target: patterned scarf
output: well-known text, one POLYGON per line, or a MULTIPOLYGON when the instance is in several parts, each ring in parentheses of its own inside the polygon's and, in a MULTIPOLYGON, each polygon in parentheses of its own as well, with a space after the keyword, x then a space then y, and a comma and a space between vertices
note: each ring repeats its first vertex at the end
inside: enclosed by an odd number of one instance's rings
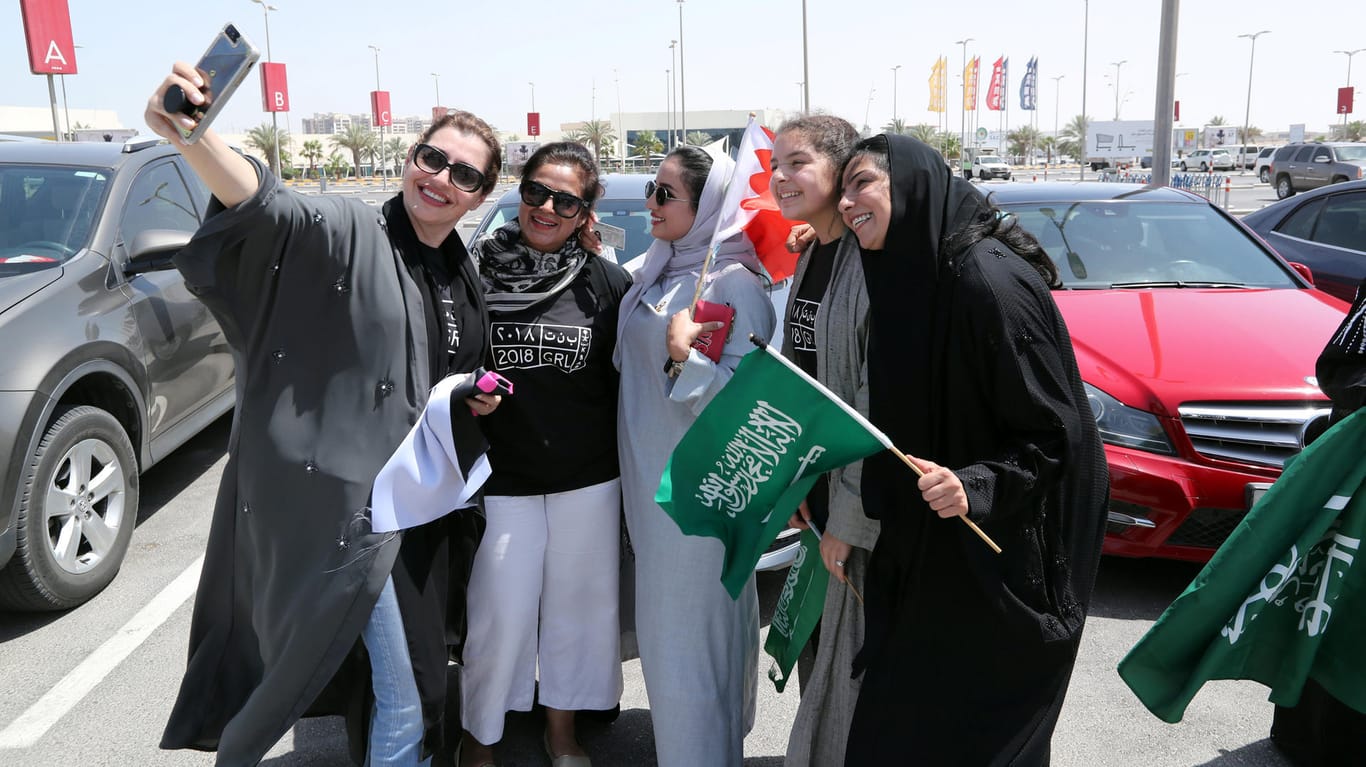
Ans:
POLYGON ((570 236, 558 251, 545 253, 532 249, 522 242, 519 222, 514 219, 478 239, 471 249, 484 285, 488 307, 491 312, 516 312, 556 296, 573 281, 590 254, 581 247, 577 236, 570 236))

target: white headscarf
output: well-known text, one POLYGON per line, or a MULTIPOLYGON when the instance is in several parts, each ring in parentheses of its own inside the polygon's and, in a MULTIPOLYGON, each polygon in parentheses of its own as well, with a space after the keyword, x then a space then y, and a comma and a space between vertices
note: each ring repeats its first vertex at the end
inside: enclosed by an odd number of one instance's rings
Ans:
MULTIPOLYGON (((683 237, 673 241, 655 239, 644 255, 643 261, 633 274, 633 284, 623 298, 619 315, 618 334, 619 340, 631 315, 639 307, 643 294, 661 279, 672 280, 686 274, 699 276, 717 222, 721 215, 727 181, 733 173, 736 164, 727 156, 714 157, 700 200, 693 225, 683 237)), ((717 275, 728 262, 739 263, 766 281, 768 274, 759 259, 751 242, 742 232, 717 244, 713 262, 708 272, 708 282, 717 275)), ((620 368, 620 342, 612 360, 620 368)))

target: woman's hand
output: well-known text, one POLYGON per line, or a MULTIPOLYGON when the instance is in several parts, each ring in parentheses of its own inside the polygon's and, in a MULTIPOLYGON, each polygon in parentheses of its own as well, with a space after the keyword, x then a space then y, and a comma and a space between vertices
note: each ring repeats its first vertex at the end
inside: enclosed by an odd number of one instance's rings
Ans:
POLYGON ((827 530, 820 543, 820 551, 823 562, 832 577, 841 582, 846 582, 845 566, 852 552, 852 546, 842 541, 827 530))
POLYGON ((586 221, 577 231, 578 240, 583 249, 595 255, 601 255, 603 244, 600 234, 596 230, 596 226, 599 221, 596 210, 590 210, 586 221))
POLYGON ((969 509, 968 500, 960 479, 950 470, 930 461, 909 457, 924 473, 918 480, 917 485, 926 503, 942 518, 948 519, 957 516, 967 516, 969 509))
POLYGON ((701 334, 716 331, 725 327, 725 323, 718 321, 711 321, 704 323, 698 323, 692 320, 691 309, 685 308, 673 315, 668 326, 666 342, 670 359, 676 362, 682 362, 688 359, 692 344, 701 334))
POLYGON ((793 226, 785 242, 785 248, 792 253, 802 253, 810 243, 817 238, 814 228, 810 224, 804 223, 799 223, 793 226))
POLYGON ((172 72, 159 86, 149 99, 145 110, 144 119, 151 130, 177 147, 185 147, 183 137, 176 126, 192 131, 197 122, 188 116, 180 113, 172 114, 165 110, 164 101, 167 90, 173 85, 178 85, 184 92, 187 99, 195 105, 203 105, 206 99, 201 89, 206 86, 203 79, 192 65, 184 62, 176 62, 172 68, 172 72))
POLYGON ((465 402, 471 409, 472 414, 476 416, 485 416, 490 414, 495 411, 502 399, 501 395, 484 394, 482 393, 466 398, 465 402))
POLYGON ((792 514, 788 521, 787 527, 799 530, 810 529, 810 511, 807 503, 804 499, 800 504, 798 510, 792 514))

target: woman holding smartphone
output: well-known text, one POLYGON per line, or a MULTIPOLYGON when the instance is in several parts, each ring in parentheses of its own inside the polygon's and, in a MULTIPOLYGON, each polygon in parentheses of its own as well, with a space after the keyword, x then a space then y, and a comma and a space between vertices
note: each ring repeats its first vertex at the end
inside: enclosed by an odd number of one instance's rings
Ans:
MULTIPOLYGON (((436 120, 406 157, 400 192, 377 210, 354 198, 301 195, 286 188, 259 162, 236 153, 211 130, 189 145, 178 130, 196 127, 192 118, 165 110, 165 92, 174 85, 196 106, 205 104, 204 81, 191 65, 178 62, 148 102, 145 118, 152 130, 175 146, 213 194, 207 221, 174 260, 188 284, 224 328, 236 361, 237 408, 193 613, 187 668, 161 746, 216 751, 218 765, 255 765, 300 716, 310 709, 356 647, 368 661, 374 699, 362 756, 372 766, 425 764, 437 744, 444 704, 447 657, 445 634, 448 517, 395 534, 372 531, 368 503, 376 474, 419 417, 431 386, 447 374, 475 370, 486 357, 483 288, 453 227, 494 188, 501 147, 486 122, 457 111, 436 120)), ((480 394, 454 413, 490 414, 499 398, 480 394)), ((456 443, 462 454, 485 447, 477 437, 456 443)), ((459 432, 479 434, 473 422, 459 432)))
POLYGON ((536 697, 546 709, 545 749, 555 767, 588 767, 590 762, 574 734, 577 709, 605 710, 617 706, 622 690, 618 593, 620 522, 620 487, 616 440, 618 375, 611 358, 616 341, 618 308, 631 280, 623 268, 593 252, 601 246, 592 228, 592 205, 602 192, 595 159, 581 144, 559 142, 542 145, 523 166, 518 216, 472 244, 490 311, 491 365, 517 388, 495 414, 482 420, 494 472, 484 487, 487 528, 474 560, 468 595, 469 632, 463 652, 460 767, 493 764, 492 745, 502 740, 506 712, 530 710, 536 697))
POLYGON ((775 328, 766 272, 743 233, 719 244, 703 286, 702 299, 734 309, 731 327, 723 331, 719 322, 695 323, 689 313, 704 260, 719 216, 725 184, 734 164, 727 156, 714 159, 700 148, 682 147, 669 153, 646 192, 655 241, 649 248, 622 303, 616 359, 621 375, 618 435, 625 514, 636 559, 636 627, 659 764, 663 767, 739 767, 743 759, 743 738, 753 724, 758 662, 758 602, 752 577, 739 598, 732 600, 720 581, 724 550, 718 539, 685 535, 653 499, 670 453, 701 411, 729 379, 742 356, 751 349, 749 333, 768 339, 775 328), (710 342, 725 344, 718 363, 691 346, 704 333, 713 333, 710 342))

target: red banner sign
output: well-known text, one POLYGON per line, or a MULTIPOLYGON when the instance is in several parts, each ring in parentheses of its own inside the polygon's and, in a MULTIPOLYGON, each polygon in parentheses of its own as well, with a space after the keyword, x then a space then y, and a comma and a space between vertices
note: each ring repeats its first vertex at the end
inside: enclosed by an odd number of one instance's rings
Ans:
POLYGON ((392 123, 390 108, 390 93, 386 91, 372 91, 371 98, 373 125, 377 127, 390 126, 392 123))
POLYGON ((263 103, 263 110, 267 112, 289 112, 289 100, 285 64, 276 62, 268 62, 260 65, 263 103))
POLYGON ((539 112, 527 112, 527 135, 537 138, 540 134, 540 116, 539 112))
POLYGON ((1175 99, 1174 104, 1174 120, 1179 122, 1181 118, 1180 117, 1180 101, 1175 99))
POLYGON ((1005 60, 1003 56, 994 62, 993 71, 989 85, 986 100, 986 106, 988 110, 1001 111, 1004 106, 1005 90, 1006 86, 1005 79, 1005 60))
POLYGON ((21 10, 25 31, 31 72, 35 74, 77 74, 77 69, 68 4, 66 0, 20 0, 21 10))
POLYGON ((1354 88, 1350 86, 1338 88, 1337 109, 1337 114, 1349 114, 1353 113, 1354 101, 1354 88))

